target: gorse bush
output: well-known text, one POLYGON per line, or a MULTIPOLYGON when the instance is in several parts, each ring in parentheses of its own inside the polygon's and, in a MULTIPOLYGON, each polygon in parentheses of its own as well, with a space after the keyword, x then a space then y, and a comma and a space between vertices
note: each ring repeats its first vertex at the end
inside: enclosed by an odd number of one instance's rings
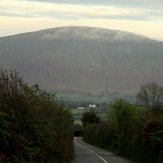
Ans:
POLYGON ((99 146, 116 153, 129 158, 137 162, 144 163, 158 163, 162 158, 161 151, 163 151, 163 117, 161 111, 159 115, 154 114, 152 110, 151 111, 147 108, 141 108, 137 106, 122 100, 118 100, 110 105, 108 113, 108 121, 91 124, 84 127, 84 140, 89 143, 99 146))
POLYGON ((52 162, 56 162, 63 163, 67 162, 71 159, 73 152, 73 121, 71 113, 63 108, 57 101, 54 95, 41 90, 38 85, 29 86, 22 81, 17 72, 13 71, 2 71, 1 69, 0 76, 0 162, 10 163, 31 162, 45 163, 52 162))

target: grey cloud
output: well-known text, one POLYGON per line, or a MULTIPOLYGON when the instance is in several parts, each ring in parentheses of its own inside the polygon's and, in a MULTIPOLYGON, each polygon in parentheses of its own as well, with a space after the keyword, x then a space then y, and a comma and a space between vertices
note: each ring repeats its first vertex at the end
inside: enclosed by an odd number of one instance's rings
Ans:
POLYGON ((151 19, 147 16, 137 15, 114 15, 112 16, 108 16, 107 18, 121 20, 134 20, 145 21, 151 19))
POLYGON ((83 1, 79 0, 27 0, 30 1, 47 2, 58 3, 75 4, 83 4, 88 5, 95 4, 102 5, 107 4, 107 5, 124 6, 138 7, 155 8, 162 8, 163 6, 163 1, 161 0, 81 0, 83 1))
POLYGON ((150 11, 146 12, 154 17, 157 17, 155 16, 159 17, 158 16, 163 17, 163 11, 159 10, 148 10, 150 11))
POLYGON ((9 9, 0 7, 0 16, 4 16, 17 17, 24 17, 22 18, 26 17, 27 19, 27 17, 30 18, 34 17, 38 17, 41 15, 34 13, 30 12, 32 13, 18 12, 11 12, 9 9))
MULTIPOLYGON (((20 12, 17 12, 17 10, 15 10, 16 12, 10 10, 10 8, 0 6, 0 15, 6 16, 25 17, 30 17, 28 18, 37 17, 50 17, 56 19, 63 20, 67 20, 84 19, 88 19, 86 18, 93 19, 104 19, 129 20, 143 20, 143 21, 152 19, 159 18, 163 17, 163 11, 161 10, 142 9, 140 10, 141 11, 133 9, 135 10, 133 13, 131 8, 128 9, 130 9, 128 13, 116 14, 108 14, 106 9, 106 13, 101 16, 100 14, 98 15, 93 15, 89 13, 85 13, 84 11, 79 13, 69 12, 65 10, 66 11, 59 12, 52 10, 44 9, 46 10, 40 11, 34 10, 33 12, 31 11, 29 12, 21 10, 20 12), (136 14, 135 12, 136 10, 136 14)), ((43 3, 43 0, 34 0, 37 1, 42 1, 43 3)), ((48 1, 53 1, 54 3, 54 0, 50 0, 48 1)), ((102 8, 102 10, 104 9, 106 8, 102 8)), ((65 0, 61 0, 63 1, 65 0)), ((148 0, 150 1, 152 0, 148 0)))
POLYGON ((84 14, 77 15, 69 14, 58 15, 54 14, 53 16, 51 15, 52 18, 56 18, 56 16, 61 18, 64 19, 70 20, 74 19, 72 20, 77 19, 109 19, 124 20, 134 20, 145 21, 151 19, 147 16, 137 15, 114 15, 98 16, 92 16, 84 14))
POLYGON ((114 19, 119 20, 117 19, 124 20, 148 20, 149 18, 149 17, 142 15, 138 14, 134 15, 135 14, 130 14, 112 15, 106 14, 102 16, 99 16, 95 15, 95 16, 85 13, 78 13, 78 14, 71 12, 73 13, 65 12, 52 12, 47 10, 47 11, 40 12, 36 13, 37 12, 31 13, 33 12, 27 13, 13 13, 4 8, 2 9, 0 6, 0 15, 6 16, 19 17, 24 17, 28 18, 37 17, 49 17, 60 20, 68 20, 85 19, 114 19))

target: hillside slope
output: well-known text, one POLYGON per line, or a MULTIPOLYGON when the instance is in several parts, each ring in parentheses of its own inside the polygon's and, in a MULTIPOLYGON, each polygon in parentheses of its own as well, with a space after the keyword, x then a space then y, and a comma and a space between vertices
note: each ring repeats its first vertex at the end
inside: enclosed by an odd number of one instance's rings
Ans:
POLYGON ((7 69, 15 69, 21 73, 27 81, 39 83, 43 88, 50 90, 55 90, 64 92, 101 93, 105 93, 120 92, 124 93, 131 92, 139 88, 139 86, 147 82, 154 82, 163 85, 163 42, 152 40, 145 37, 125 32, 113 30, 109 30, 97 28, 85 27, 64 27, 60 28, 57 28, 22 34, 0 38, 0 68, 7 69))

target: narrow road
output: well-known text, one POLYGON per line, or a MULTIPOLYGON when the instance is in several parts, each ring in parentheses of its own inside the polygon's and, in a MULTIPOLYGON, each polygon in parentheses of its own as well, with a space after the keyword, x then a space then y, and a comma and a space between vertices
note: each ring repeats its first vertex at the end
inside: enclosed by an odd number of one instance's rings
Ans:
POLYGON ((71 163, 132 163, 132 162, 124 158, 117 156, 114 154, 104 150, 88 144, 84 143, 81 138, 74 138, 75 151, 75 155, 74 158, 71 163))

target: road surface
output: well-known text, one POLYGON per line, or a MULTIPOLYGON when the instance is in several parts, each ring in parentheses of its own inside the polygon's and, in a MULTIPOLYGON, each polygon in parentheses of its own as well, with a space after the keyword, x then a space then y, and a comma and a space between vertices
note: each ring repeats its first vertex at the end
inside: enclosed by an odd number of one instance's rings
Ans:
POLYGON ((116 155, 107 151, 96 147, 85 143, 86 142, 83 142, 81 138, 74 138, 75 151, 75 155, 74 158, 71 163, 134 163, 124 158, 116 156, 116 155))

